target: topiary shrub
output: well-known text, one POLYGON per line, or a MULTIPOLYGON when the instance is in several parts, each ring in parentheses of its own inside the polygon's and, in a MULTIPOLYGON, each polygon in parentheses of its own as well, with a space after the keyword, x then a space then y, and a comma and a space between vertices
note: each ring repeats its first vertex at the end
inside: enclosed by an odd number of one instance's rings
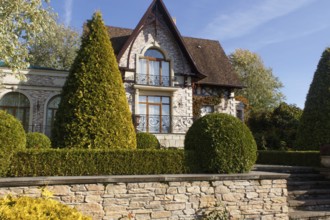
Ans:
POLYGON ((21 219, 28 220, 36 220, 34 219, 42 220, 55 219, 78 220, 91 220, 91 218, 84 216, 79 212, 73 208, 72 208, 57 201, 47 198, 42 198, 20 197, 16 198, 9 196, 0 199, 0 219, 13 220, 21 219))
POLYGON ((137 148, 140 149, 158 149, 160 148, 160 144, 158 140, 155 135, 149 133, 145 133, 141 132, 136 134, 137 144, 137 148))
POLYGON ((61 99, 54 123, 52 134, 52 142, 55 147, 80 148, 96 149, 94 148, 112 149, 119 148, 136 149, 136 136, 122 78, 110 39, 107 28, 105 26, 100 12, 96 12, 93 16, 92 20, 87 21, 82 39, 82 43, 75 60, 71 68, 65 84, 62 91, 61 99))
POLYGON ((325 49, 320 59, 307 95, 303 112, 301 117, 300 122, 297 133, 296 145, 297 149, 312 150, 319 150, 322 145, 330 143, 330 113, 330 94, 329 90, 330 86, 330 47, 325 49))
POLYGON ((240 173, 249 171, 254 164, 257 158, 257 147, 251 132, 243 122, 236 118, 227 114, 219 113, 214 113, 205 116, 195 121, 188 131, 185 138, 185 150, 192 150, 196 152, 194 153, 200 157, 198 161, 202 172, 213 173, 240 173))
POLYGON ((31 133, 27 133, 26 138, 26 148, 34 148, 38 149, 45 148, 50 148, 51 146, 51 142, 49 138, 45 135, 41 133, 37 132, 33 132, 31 133))
POLYGON ((1 176, 5 175, 8 169, 10 163, 10 159, 14 152, 25 149, 26 141, 26 135, 23 127, 21 123, 13 116, 9 114, 4 111, 0 110, 0 165, 0 176, 1 176))

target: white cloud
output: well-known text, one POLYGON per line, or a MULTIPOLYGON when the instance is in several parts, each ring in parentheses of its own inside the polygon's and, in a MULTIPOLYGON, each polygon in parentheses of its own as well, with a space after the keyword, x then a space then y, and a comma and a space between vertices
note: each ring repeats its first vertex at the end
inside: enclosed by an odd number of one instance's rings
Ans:
POLYGON ((72 10, 73 4, 73 0, 65 0, 65 6, 64 4, 65 9, 64 18, 64 22, 66 26, 70 26, 71 21, 72 17, 72 10))
POLYGON ((296 0, 292 1, 284 0, 264 0, 254 5, 250 8, 244 9, 239 9, 233 13, 227 14, 222 14, 218 16, 205 27, 204 33, 208 36, 219 39, 224 40, 237 37, 243 36, 251 32, 260 26, 272 20, 291 13, 302 7, 307 5, 313 2, 315 0, 296 0))

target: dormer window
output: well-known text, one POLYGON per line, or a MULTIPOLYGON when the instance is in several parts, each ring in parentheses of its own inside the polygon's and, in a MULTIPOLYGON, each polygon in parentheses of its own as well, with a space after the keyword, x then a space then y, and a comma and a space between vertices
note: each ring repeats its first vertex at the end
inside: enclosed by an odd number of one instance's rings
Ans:
POLYGON ((154 86, 170 86, 171 82, 170 73, 170 65, 169 61, 165 58, 164 54, 159 50, 155 48, 149 48, 139 60, 139 65, 138 72, 136 78, 137 85, 138 84, 154 86))

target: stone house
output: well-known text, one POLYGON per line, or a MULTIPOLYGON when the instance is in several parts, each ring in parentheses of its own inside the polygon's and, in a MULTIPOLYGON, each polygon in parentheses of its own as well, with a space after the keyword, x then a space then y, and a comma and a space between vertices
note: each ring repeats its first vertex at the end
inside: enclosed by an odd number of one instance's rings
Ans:
MULTIPOLYGON (((133 121, 138 131, 154 133, 162 145, 168 147, 182 147, 185 133, 196 118, 212 112, 222 112, 243 118, 243 109, 240 103, 234 99, 234 90, 243 88, 219 42, 214 40, 184 37, 180 33, 162 0, 154 0, 149 7, 135 29, 130 29, 108 26, 109 33, 123 79, 126 91, 127 98, 132 114, 133 121)), ((21 120, 26 130, 42 132, 51 137, 51 128, 60 99, 60 92, 68 74, 64 71, 31 68, 23 72, 27 80, 20 80, 9 74, 5 74, 3 78, 3 85, 0 89, 0 109, 4 109, 21 120)), ((11 72, 7 68, 1 68, 5 72, 11 72)))

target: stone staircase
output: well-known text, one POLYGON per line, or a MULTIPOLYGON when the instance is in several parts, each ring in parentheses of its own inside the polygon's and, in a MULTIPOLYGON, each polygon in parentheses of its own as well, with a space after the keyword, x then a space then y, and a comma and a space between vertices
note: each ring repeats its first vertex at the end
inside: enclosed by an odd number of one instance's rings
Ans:
POLYGON ((291 174, 287 180, 288 194, 289 216, 291 220, 317 220, 330 219, 330 179, 325 178, 324 173, 327 173, 327 171, 323 169, 317 169, 309 167, 281 166, 271 165, 256 165, 254 168, 255 171, 261 171, 281 173, 286 173, 291 174))

